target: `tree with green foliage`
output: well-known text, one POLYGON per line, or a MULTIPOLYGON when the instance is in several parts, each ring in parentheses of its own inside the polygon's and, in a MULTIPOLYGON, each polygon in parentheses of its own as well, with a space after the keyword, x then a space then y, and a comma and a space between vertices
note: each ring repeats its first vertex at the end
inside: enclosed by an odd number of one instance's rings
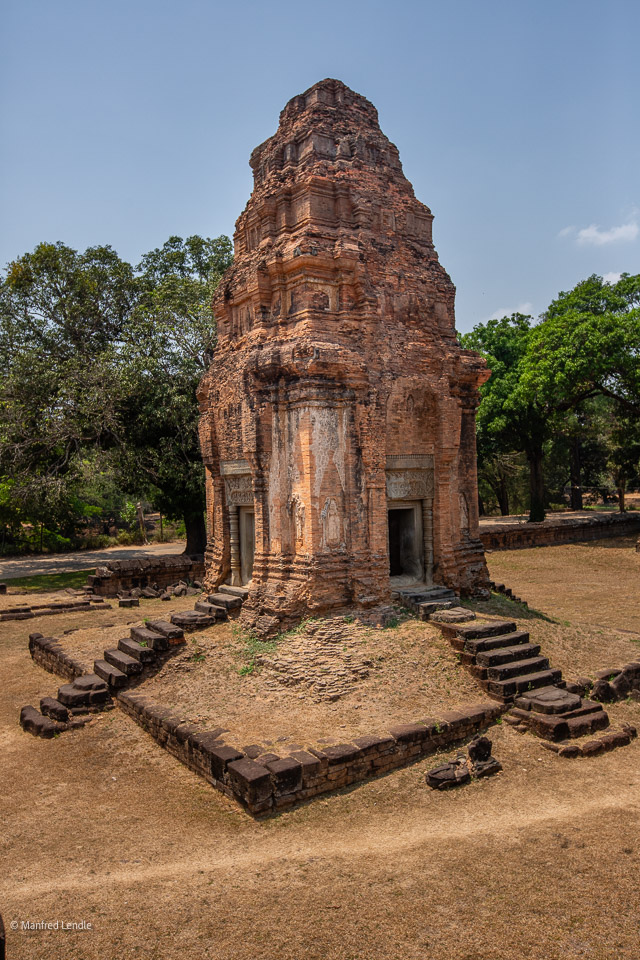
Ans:
POLYGON ((186 553, 202 553, 206 544, 204 471, 199 446, 196 389, 213 356, 216 342, 216 329, 211 307, 213 292, 232 259, 232 244, 226 236, 213 239, 171 237, 165 245, 145 255, 139 266, 142 291, 139 302, 129 316, 115 361, 123 439, 115 454, 121 472, 132 489, 143 491, 159 510, 169 516, 183 516, 187 533, 186 553))
POLYGON ((81 254, 62 244, 44 244, 10 264, 0 287, 0 357, 5 375, 0 388, 0 478, 11 478, 11 497, 22 519, 68 523, 75 510, 85 512, 78 492, 87 486, 87 466, 99 450, 109 456, 118 473, 118 483, 138 499, 144 495, 169 517, 183 516, 187 529, 187 552, 201 552, 204 546, 204 474, 198 445, 196 389, 201 375, 212 359, 216 336, 211 304, 213 290, 232 258, 232 243, 225 237, 213 239, 171 237, 165 245, 145 255, 136 272, 109 247, 94 247, 81 254))
POLYGON ((120 334, 138 296, 138 285, 131 266, 120 259, 110 247, 93 247, 81 254, 62 244, 42 244, 10 264, 0 287, 0 361, 4 374, 0 388, 0 476, 11 477, 13 501, 20 504, 22 516, 42 522, 60 522, 72 513, 72 490, 79 477, 79 465, 87 448, 119 443, 119 420, 113 395, 104 386, 110 382, 108 352, 111 344, 120 334))
POLYGON ((487 465, 516 451, 523 451, 528 461, 530 481, 530 522, 543 520, 545 513, 543 460, 545 442, 552 432, 555 412, 549 402, 542 402, 523 389, 522 378, 525 360, 533 327, 531 317, 516 313, 511 316, 492 320, 474 327, 473 331, 460 338, 465 349, 474 349, 484 355, 492 372, 490 378, 481 389, 481 402, 477 416, 478 447, 480 460, 479 471, 483 472, 487 465))
POLYGON ((621 410, 633 416, 640 415, 640 275, 623 274, 616 284, 605 283, 600 276, 593 275, 568 292, 561 292, 548 308, 539 324, 532 330, 522 374, 524 387, 528 394, 541 404, 555 403, 560 398, 567 408, 593 396, 602 395, 613 399, 621 410))

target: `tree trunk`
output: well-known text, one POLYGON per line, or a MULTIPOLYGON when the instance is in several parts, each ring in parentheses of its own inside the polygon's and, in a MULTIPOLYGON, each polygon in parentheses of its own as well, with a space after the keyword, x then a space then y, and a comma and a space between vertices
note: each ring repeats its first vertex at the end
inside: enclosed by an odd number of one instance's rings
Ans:
POLYGON ((529 463, 530 473, 530 511, 528 522, 542 522, 545 518, 544 491, 543 456, 543 450, 541 445, 532 449, 527 455, 529 463))
POLYGON ((583 504, 581 482, 581 467, 580 444, 579 436, 572 439, 570 454, 570 478, 571 486, 570 505, 572 510, 583 510, 583 504))
POLYGON ((187 555, 193 555, 204 554, 206 543, 206 529, 203 512, 184 514, 184 519, 187 537, 187 541, 184 553, 187 555))
POLYGON ((483 501, 482 497, 479 492, 478 495, 478 512, 481 517, 485 515, 485 510, 483 501))
POLYGON ((502 517, 509 515, 509 494, 506 479, 502 477, 499 483, 496 492, 502 517))
POLYGON ((148 544, 148 540, 146 534, 146 530, 145 526, 143 506, 140 500, 136 505, 136 511, 142 542, 144 545, 148 544))
POLYGON ((625 512, 625 501, 626 483, 624 480, 618 482, 617 490, 618 494, 619 505, 619 509, 620 513, 625 512))

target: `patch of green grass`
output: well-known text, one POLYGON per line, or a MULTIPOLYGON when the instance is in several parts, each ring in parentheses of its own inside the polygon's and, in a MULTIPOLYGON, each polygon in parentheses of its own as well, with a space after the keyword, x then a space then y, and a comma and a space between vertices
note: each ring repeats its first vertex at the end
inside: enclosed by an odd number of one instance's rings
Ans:
POLYGON ((240 676, 247 676, 253 674, 259 666, 256 662, 256 658, 263 653, 273 652, 277 647, 279 636, 270 640, 261 640, 252 634, 248 634, 244 635, 240 629, 234 633, 236 638, 243 641, 243 646, 238 654, 246 661, 237 671, 240 676))
MULTIPOLYGON (((534 608, 525 606, 507 597, 500 593, 492 592, 491 597, 488 601, 464 598, 460 600, 460 605, 479 614, 486 614, 499 616, 507 618, 512 617, 520 619, 539 619, 551 623, 558 623, 559 621, 534 608)), ((566 626, 571 625, 566 622, 566 626)))
POLYGON ((15 587, 28 592, 48 592, 68 588, 79 588, 86 584, 88 576, 95 573, 95 568, 82 571, 64 572, 45 575, 36 575, 28 577, 13 578, 5 580, 9 589, 15 587))

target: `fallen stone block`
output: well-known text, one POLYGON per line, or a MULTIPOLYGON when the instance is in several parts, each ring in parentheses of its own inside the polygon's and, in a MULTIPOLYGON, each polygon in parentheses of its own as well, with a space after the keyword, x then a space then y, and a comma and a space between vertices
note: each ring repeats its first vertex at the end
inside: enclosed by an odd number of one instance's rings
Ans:
POLYGON ((453 761, 438 766, 427 772, 426 777, 426 782, 432 789, 443 790, 458 786, 469 782, 471 777, 469 768, 466 757, 460 756, 453 761))
POLYGON ((57 734, 64 732, 67 728, 67 724, 57 722, 46 716, 42 716, 33 706, 27 705, 22 708, 20 715, 20 724, 23 729, 33 735, 48 739, 52 738, 57 734))

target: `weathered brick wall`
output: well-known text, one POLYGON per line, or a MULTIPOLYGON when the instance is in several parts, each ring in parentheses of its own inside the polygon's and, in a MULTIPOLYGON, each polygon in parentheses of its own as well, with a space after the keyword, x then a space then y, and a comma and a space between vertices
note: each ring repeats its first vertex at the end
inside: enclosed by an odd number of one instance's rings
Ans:
POLYGON ((114 597, 121 591, 150 586, 155 583, 160 587, 165 587, 181 580, 201 580, 204 576, 204 558, 195 556, 171 555, 172 556, 146 557, 124 560, 108 560, 96 569, 96 574, 88 577, 88 583, 97 595, 114 597))
POLYGON ((48 671, 71 681, 87 672, 85 665, 68 654, 57 639, 45 637, 35 633, 29 636, 29 651, 34 662, 48 671))
POLYGON ((234 264, 221 281, 213 303, 219 332, 215 362, 199 387, 201 452, 207 469, 208 522, 207 583, 213 587, 236 572, 233 547, 238 509, 251 505, 255 511, 255 557, 251 592, 242 614, 244 625, 259 629, 263 615, 268 623, 342 604, 371 605, 389 601, 388 504, 390 471, 401 500, 422 502, 426 566, 435 580, 467 593, 487 588, 488 578, 478 531, 474 414, 479 399, 478 387, 488 376, 484 359, 460 348, 455 335, 454 286, 438 260, 431 236, 432 216, 403 174, 397 149, 381 132, 374 105, 336 80, 326 80, 289 102, 281 114, 278 132, 253 152, 254 191, 236 226, 234 264))
POLYGON ((512 525, 500 524, 493 526, 482 525, 480 537, 485 549, 497 550, 516 549, 552 545, 585 540, 594 540, 635 534, 640 528, 640 514, 622 514, 565 520, 556 520, 549 518, 542 523, 536 524, 520 523, 512 525))
POLYGON ((176 758, 227 796, 240 802, 253 814, 265 814, 405 765, 465 739, 495 721, 505 709, 503 705, 490 702, 442 714, 439 719, 393 727, 387 734, 358 737, 349 743, 328 746, 321 750, 311 749, 297 751, 290 756, 270 760, 264 764, 254 761, 221 740, 222 729, 204 732, 194 725, 183 722, 168 709, 145 699, 143 695, 127 692, 118 694, 117 700, 122 709, 176 758))

